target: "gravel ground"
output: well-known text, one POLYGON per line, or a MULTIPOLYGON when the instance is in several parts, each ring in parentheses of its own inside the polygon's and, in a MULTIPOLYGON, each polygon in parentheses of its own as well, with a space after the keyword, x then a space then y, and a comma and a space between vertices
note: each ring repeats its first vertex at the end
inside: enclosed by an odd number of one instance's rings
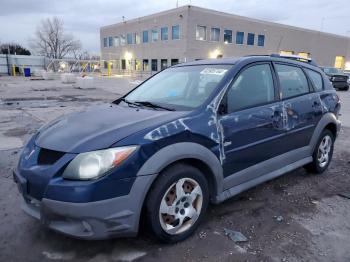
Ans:
POLYGON ((162 245, 151 239, 146 233, 141 232, 139 238, 129 239, 117 239, 102 241, 85 241, 72 239, 46 229, 33 219, 27 216, 20 208, 20 196, 11 176, 11 170, 16 164, 20 148, 28 137, 41 125, 63 114, 78 110, 90 105, 111 101, 134 87, 132 80, 124 78, 95 78, 95 88, 83 90, 73 84, 65 85, 56 80, 50 81, 32 81, 21 78, 0 77, 0 261, 151 261, 155 260, 180 261, 350 261, 350 199, 338 196, 342 193, 350 193, 350 92, 339 92, 343 105, 343 127, 336 143, 333 160, 328 170, 320 176, 306 174, 305 169, 298 169, 270 182, 265 183, 219 205, 210 207, 205 220, 194 236, 183 242, 173 245, 162 245), (247 242, 236 244, 225 235, 224 228, 240 231, 248 238, 247 242))

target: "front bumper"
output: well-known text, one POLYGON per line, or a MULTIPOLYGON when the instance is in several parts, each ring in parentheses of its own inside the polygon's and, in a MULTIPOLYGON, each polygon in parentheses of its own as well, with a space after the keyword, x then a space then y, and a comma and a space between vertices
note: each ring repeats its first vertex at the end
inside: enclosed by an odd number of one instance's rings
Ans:
POLYGON ((39 201, 31 197, 26 194, 26 179, 14 172, 14 180, 17 184, 24 200, 22 206, 23 210, 31 216, 41 221, 41 223, 51 229, 76 238, 87 239, 103 239, 115 237, 123 237, 136 236, 138 231, 140 216, 144 200, 148 190, 156 175, 138 176, 136 179, 129 194, 124 196, 99 201, 84 203, 75 203, 52 200, 45 198, 39 201))

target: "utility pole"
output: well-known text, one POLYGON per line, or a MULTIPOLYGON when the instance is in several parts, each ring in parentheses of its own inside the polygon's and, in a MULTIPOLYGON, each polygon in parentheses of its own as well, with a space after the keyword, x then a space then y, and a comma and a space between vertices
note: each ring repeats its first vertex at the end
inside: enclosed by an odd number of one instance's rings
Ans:
POLYGON ((8 43, 8 45, 6 59, 7 59, 7 63, 8 75, 10 76, 11 75, 10 72, 9 55, 10 55, 10 47, 8 43))

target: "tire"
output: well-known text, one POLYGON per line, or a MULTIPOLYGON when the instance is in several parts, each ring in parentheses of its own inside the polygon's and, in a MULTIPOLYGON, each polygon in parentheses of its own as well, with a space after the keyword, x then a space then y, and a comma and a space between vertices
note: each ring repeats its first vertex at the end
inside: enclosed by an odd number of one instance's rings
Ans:
POLYGON ((208 206, 209 196, 208 184, 204 175, 196 168, 192 166, 184 164, 175 164, 162 172, 152 186, 146 202, 146 220, 152 235, 162 242, 169 243, 173 243, 181 241, 192 235, 201 222, 208 206))
POLYGON ((313 157, 313 161, 309 164, 305 166, 308 172, 312 173, 319 174, 323 173, 328 167, 331 161, 333 155, 334 143, 335 139, 333 134, 330 130, 326 129, 321 133, 321 134, 319 139, 314 150, 312 157, 313 157), (327 140, 331 143, 329 147, 325 148, 325 141, 327 140))

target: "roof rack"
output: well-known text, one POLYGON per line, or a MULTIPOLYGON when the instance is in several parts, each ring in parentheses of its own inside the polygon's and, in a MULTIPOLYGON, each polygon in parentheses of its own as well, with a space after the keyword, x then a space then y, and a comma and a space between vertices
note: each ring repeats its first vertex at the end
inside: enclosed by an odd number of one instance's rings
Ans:
POLYGON ((285 55, 275 54, 271 54, 270 57, 283 58, 292 60, 306 63, 316 66, 318 65, 310 58, 307 58, 295 55, 285 55))

